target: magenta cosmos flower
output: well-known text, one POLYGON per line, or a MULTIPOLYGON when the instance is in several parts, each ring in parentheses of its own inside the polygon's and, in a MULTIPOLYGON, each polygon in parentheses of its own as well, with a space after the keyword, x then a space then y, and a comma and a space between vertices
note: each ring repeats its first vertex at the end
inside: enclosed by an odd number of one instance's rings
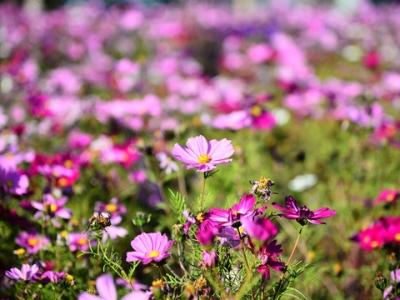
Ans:
POLYGON ((215 169, 217 164, 225 164, 233 161, 229 157, 233 155, 234 149, 230 141, 226 139, 223 139, 219 141, 215 140, 207 141, 204 136, 200 135, 200 136, 189 138, 186 144, 188 148, 185 148, 178 144, 175 144, 172 151, 174 157, 184 163, 183 168, 189 169, 197 167, 197 172, 206 172, 215 169))
POLYGON ((281 206, 276 203, 272 203, 273 206, 283 212, 283 214, 277 214, 280 216, 289 219, 296 219, 301 225, 305 225, 309 223, 316 224, 327 224, 318 219, 328 218, 336 215, 336 211, 330 209, 326 207, 319 209, 315 211, 311 211, 310 209, 305 206, 299 207, 296 201, 292 196, 285 197, 285 202, 286 208, 281 206))
POLYGON ((166 251, 170 249, 173 244, 172 240, 169 241, 166 235, 162 235, 158 232, 156 233, 143 233, 137 236, 131 243, 132 248, 136 251, 126 253, 127 255, 126 261, 129 262, 140 261, 145 264, 148 264, 152 262, 159 262, 169 257, 172 253, 166 251))

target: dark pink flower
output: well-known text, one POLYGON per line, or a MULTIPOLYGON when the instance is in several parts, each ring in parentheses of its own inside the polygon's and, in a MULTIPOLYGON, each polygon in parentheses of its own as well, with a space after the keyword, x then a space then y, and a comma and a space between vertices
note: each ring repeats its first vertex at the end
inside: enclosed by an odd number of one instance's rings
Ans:
POLYGON ((274 237, 278 233, 278 229, 269 219, 262 217, 255 216, 257 217, 248 216, 248 217, 241 218, 241 222, 244 229, 247 234, 251 237, 264 242, 274 237))
POLYGON ((127 252, 127 256, 126 261, 129 262, 140 261, 145 264, 153 262, 160 262, 168 257, 173 253, 167 252, 171 247, 173 245, 173 241, 168 239, 166 235, 161 235, 160 231, 155 233, 143 233, 137 236, 131 243, 132 248, 136 251, 131 252, 127 252))
POLYGON ((276 203, 272 203, 273 206, 283 212, 283 214, 278 214, 279 216, 284 217, 288 219, 295 219, 302 225, 306 225, 307 223, 320 224, 326 224, 325 222, 319 221, 319 219, 328 218, 336 215, 336 211, 328 209, 327 207, 319 209, 315 211, 311 211, 310 209, 305 206, 299 207, 296 201, 291 195, 285 198, 286 209, 276 203))
POLYGON ((279 260, 278 256, 283 252, 280 243, 279 245, 275 239, 267 245, 262 246, 257 253, 257 257, 260 261, 260 265, 257 269, 258 273, 262 273, 265 278, 268 279, 270 278, 270 268, 280 271, 285 267, 285 263, 279 260))
POLYGON ((379 194, 374 203, 376 205, 382 202, 389 204, 393 203, 399 198, 400 194, 396 189, 392 189, 394 190, 382 190, 379 194))
POLYGON ((228 158, 233 155, 234 149, 230 141, 226 139, 219 141, 215 140, 207 141, 204 136, 200 135, 200 136, 189 138, 186 144, 188 148, 185 148, 178 144, 175 144, 172 151, 174 157, 184 163, 183 167, 189 169, 197 167, 197 172, 206 172, 215 169, 217 164, 226 164, 233 160, 228 158))

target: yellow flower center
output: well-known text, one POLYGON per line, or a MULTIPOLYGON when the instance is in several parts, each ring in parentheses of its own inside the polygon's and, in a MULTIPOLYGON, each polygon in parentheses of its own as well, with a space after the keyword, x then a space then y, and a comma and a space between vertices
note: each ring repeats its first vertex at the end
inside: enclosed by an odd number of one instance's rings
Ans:
POLYGON ((400 241, 400 233, 397 233, 395 236, 395 240, 398 241, 400 241))
POLYGON ((88 241, 84 238, 79 238, 77 241, 78 244, 81 245, 81 246, 86 244, 87 242, 88 241))
POLYGON ((68 231, 65 230, 60 233, 63 238, 66 238, 68 235, 68 231))
POLYGON ((151 252, 147 254, 147 257, 151 258, 156 257, 158 257, 160 255, 159 251, 153 251, 155 250, 151 251, 151 252))
POLYGON ((31 246, 36 246, 38 244, 38 240, 35 238, 29 238, 28 241, 28 245, 31 246))
POLYGON ((16 250, 15 249, 14 254, 15 254, 19 256, 23 256, 25 253, 26 252, 24 248, 20 248, 16 250))
POLYGON ((155 288, 162 288, 164 284, 163 283, 162 279, 159 279, 152 282, 152 287, 155 288))
POLYGON ((259 188, 265 188, 270 180, 271 179, 268 179, 263 176, 261 176, 259 184, 259 188))
POLYGON ((198 162, 202 164, 205 164, 211 161, 211 159, 207 154, 203 154, 198 157, 198 162))
POLYGON ((387 201, 389 202, 393 202, 395 199, 395 193, 392 193, 387 196, 387 201))
POLYGON ((53 213, 57 211, 58 206, 55 204, 51 204, 49 205, 50 211, 51 212, 53 213))
POLYGON ((251 109, 251 114, 256 117, 260 116, 262 112, 262 110, 260 106, 253 106, 251 109))
POLYGON ((204 220, 203 214, 201 213, 199 213, 196 217, 196 218, 199 222, 203 222, 204 220))
POLYGON ((75 280, 74 279, 74 277, 72 275, 68 274, 65 275, 65 280, 70 282, 71 281, 75 280))
POLYGON ((13 182, 10 180, 6 180, 6 183, 7 187, 11 188, 12 186, 13 188, 13 182))
POLYGON ((9 160, 13 159, 14 155, 13 153, 9 152, 7 153, 6 153, 5 157, 7 157, 5 158, 9 160))
POLYGON ((107 211, 111 213, 115 212, 118 208, 119 207, 115 204, 112 203, 108 204, 107 204, 105 208, 106 208, 107 211))
POLYGON ((73 165, 73 162, 71 160, 67 160, 64 162, 64 166, 70 169, 72 169, 73 165))
POLYGON ((63 178, 59 178, 58 183, 58 185, 62 187, 66 187, 68 184, 68 180, 66 178, 62 177, 63 178))
POLYGON ((373 241, 371 244, 371 247, 374 248, 378 247, 379 243, 377 241, 373 241))

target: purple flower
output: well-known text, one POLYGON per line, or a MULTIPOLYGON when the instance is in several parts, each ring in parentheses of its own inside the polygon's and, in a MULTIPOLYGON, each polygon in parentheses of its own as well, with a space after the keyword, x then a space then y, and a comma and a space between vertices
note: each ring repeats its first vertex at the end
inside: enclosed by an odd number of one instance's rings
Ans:
POLYGON ((200 135, 200 136, 189 138, 186 144, 188 148, 185 148, 178 144, 175 144, 172 151, 174 157, 184 163, 183 168, 189 169, 197 167, 197 172, 206 172, 215 169, 217 164, 226 164, 233 160, 228 158, 233 155, 234 149, 230 141, 226 139, 219 141, 215 140, 207 141, 204 136, 200 135))
POLYGON ((50 240, 46 237, 41 236, 35 233, 30 233, 23 231, 16 238, 15 242, 20 246, 26 249, 28 253, 32 254, 36 254, 39 250, 44 249, 50 242, 50 240))
POLYGON ((131 243, 132 248, 136 251, 126 253, 127 255, 126 262, 132 262, 140 260, 142 263, 147 264, 151 262, 159 262, 169 257, 173 253, 169 252, 165 252, 174 244, 172 240, 169 241, 166 235, 162 235, 158 232, 156 233, 143 233, 137 236, 131 243))
MULTIPOLYGON (((94 295, 86 292, 82 293, 78 296, 78 300, 117 300, 117 293, 115 285, 112 276, 109 274, 103 274, 96 279, 96 286, 99 296, 94 295)), ((144 292, 140 291, 136 291, 128 294, 121 298, 121 300, 148 300, 149 296, 144 292)))
POLYGON ((23 264, 21 270, 20 270, 16 268, 11 268, 10 271, 6 271, 5 274, 7 276, 11 278, 16 280, 29 281, 32 277, 34 275, 39 271, 38 266, 35 264, 31 266, 27 264, 23 264))
POLYGON ((11 193, 12 194, 21 195, 26 193, 28 189, 29 185, 29 181, 28 177, 24 174, 20 174, 18 171, 10 169, 8 170, 1 168, 0 169, 0 186, 3 186, 3 189, 7 192, 11 193))
POLYGON ((393 271, 390 274, 390 278, 392 282, 392 285, 388 286, 385 290, 383 294, 383 299, 386 300, 390 300, 394 299, 395 300, 399 298, 392 298, 391 295, 392 291, 400 281, 400 269, 398 269, 393 271))
POLYGON ((57 221, 55 217, 59 217, 65 219, 70 219, 72 215, 72 210, 63 207, 66 202, 68 201, 68 197, 63 197, 59 199, 55 199, 51 194, 45 194, 43 198, 44 198, 44 202, 31 201, 31 205, 39 211, 35 213, 34 217, 37 218, 45 216, 46 220, 51 219, 55 227, 60 227, 60 225, 57 221))
POLYGON ((110 213, 113 217, 116 216, 118 216, 127 212, 127 210, 124 204, 119 204, 120 200, 118 198, 114 197, 115 198, 112 198, 108 204, 101 202, 96 202, 95 205, 95 211, 106 212, 110 213))
POLYGON ((292 196, 285 197, 285 203, 287 208, 282 207, 276 203, 272 203, 273 206, 283 212, 283 214, 278 214, 279 216, 284 217, 288 219, 295 219, 302 225, 306 225, 307 223, 320 224, 325 224, 327 223, 317 220, 319 219, 328 218, 336 215, 336 211, 330 209, 326 207, 319 209, 315 211, 311 211, 310 209, 305 206, 299 207, 296 201, 292 196))

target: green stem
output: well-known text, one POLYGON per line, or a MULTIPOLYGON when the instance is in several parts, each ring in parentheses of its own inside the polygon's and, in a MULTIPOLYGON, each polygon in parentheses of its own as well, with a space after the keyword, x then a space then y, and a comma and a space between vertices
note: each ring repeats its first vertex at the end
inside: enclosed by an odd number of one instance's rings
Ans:
POLYGON ((205 189, 207 176, 207 172, 204 173, 204 178, 202 187, 202 191, 200 201, 200 211, 202 214, 203 210, 203 205, 205 194, 205 189))
POLYGON ((101 256, 98 252, 98 255, 102 257, 105 263, 111 267, 117 274, 127 282, 128 282, 130 287, 133 292, 134 290, 131 280, 122 267, 107 257, 107 253, 104 250, 101 243, 100 239, 98 239, 98 247, 100 248, 101 254, 101 256))
POLYGON ((296 248, 297 248, 298 243, 300 239, 303 227, 304 226, 302 226, 299 231, 297 238, 291 253, 287 262, 286 265, 285 269, 282 271, 282 275, 281 275, 279 283, 274 296, 274 299, 276 299, 276 297, 281 287, 285 274, 290 263, 296 248))
MULTIPOLYGON (((239 235, 241 246, 241 248, 243 255, 245 263, 247 269, 247 273, 246 280, 243 282, 247 281, 247 278, 251 276, 252 271, 248 262, 247 257, 245 251, 245 246, 243 242, 243 239, 239 230, 238 228, 237 231, 239 235)), ((252 299, 255 299, 254 296, 253 288, 251 288, 251 291, 252 299)))

